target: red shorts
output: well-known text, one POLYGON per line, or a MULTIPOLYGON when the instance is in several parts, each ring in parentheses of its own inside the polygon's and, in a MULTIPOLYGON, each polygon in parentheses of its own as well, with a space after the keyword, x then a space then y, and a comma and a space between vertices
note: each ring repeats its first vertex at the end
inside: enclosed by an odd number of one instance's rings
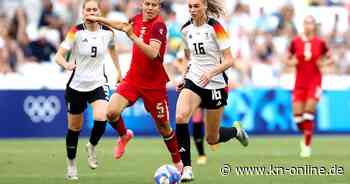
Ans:
POLYGON ((147 111, 150 112, 153 118, 156 122, 159 122, 164 123, 169 121, 169 116, 168 103, 167 92, 165 88, 163 89, 147 89, 139 88, 135 85, 124 81, 117 86, 117 90, 116 92, 126 98, 129 102, 130 106, 134 104, 138 98, 142 98, 144 102, 144 106, 147 111))
POLYGON ((318 101, 321 95, 322 91, 322 89, 320 85, 313 85, 313 86, 306 88, 299 88, 301 87, 294 88, 293 93, 293 102, 305 102, 309 99, 313 99, 317 101, 318 101))

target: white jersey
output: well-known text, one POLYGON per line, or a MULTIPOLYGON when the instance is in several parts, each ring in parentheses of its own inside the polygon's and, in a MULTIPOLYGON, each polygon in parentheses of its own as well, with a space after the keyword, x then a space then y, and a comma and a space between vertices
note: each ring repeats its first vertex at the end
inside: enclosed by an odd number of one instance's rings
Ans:
MULTIPOLYGON (((182 32, 183 38, 185 45, 185 49, 190 50, 191 54, 190 60, 187 73, 186 72, 185 78, 190 80, 199 86, 199 80, 201 75, 213 69, 222 62, 223 58, 222 51, 230 47, 230 43, 228 35, 225 30, 219 22, 212 18, 209 18, 208 22, 200 26, 195 26, 192 21, 188 21, 182 28, 182 32)), ((227 77, 224 72, 221 74, 219 74, 210 79, 209 83, 203 88, 210 89, 216 89, 225 88, 227 85, 227 77)))
POLYGON ((107 77, 105 73, 105 63, 108 57, 108 48, 115 46, 114 34, 112 30, 106 26, 102 25, 100 27, 97 31, 92 32, 86 29, 85 24, 79 24, 71 29, 62 43, 61 47, 71 51, 69 62, 75 62, 76 66, 67 84, 71 88, 75 89, 75 90, 84 92, 91 91, 107 83, 107 77))

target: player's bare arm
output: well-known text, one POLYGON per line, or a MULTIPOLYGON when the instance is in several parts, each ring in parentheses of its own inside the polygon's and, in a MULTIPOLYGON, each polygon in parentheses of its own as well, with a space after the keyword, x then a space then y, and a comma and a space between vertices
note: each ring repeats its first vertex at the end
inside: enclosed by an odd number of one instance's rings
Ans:
POLYGON ((204 73, 200 78, 199 84, 203 86, 206 86, 211 78, 221 73, 234 65, 233 58, 232 54, 231 53, 230 48, 227 48, 223 50, 224 62, 220 64, 212 70, 207 73, 204 73))
POLYGON ((117 73, 116 80, 117 84, 119 82, 121 82, 122 78, 120 66, 119 61, 117 47, 117 45, 115 45, 113 46, 108 49, 114 65, 116 69, 117 73))
POLYGON ((67 70, 71 70, 70 71, 75 69, 76 67, 76 66, 74 63, 70 63, 66 60, 64 56, 65 56, 68 51, 67 49, 60 47, 57 52, 54 58, 55 62, 67 70))
POLYGON ((98 22, 105 25, 109 26, 115 29, 120 30, 125 26, 126 22, 119 21, 117 20, 113 20, 98 16, 91 16, 91 15, 86 17, 86 20, 94 22, 98 22))
POLYGON ((128 36, 136 45, 136 46, 140 48, 147 57, 153 60, 159 56, 160 49, 161 47, 161 43, 157 42, 159 41, 151 40, 149 44, 144 43, 139 37, 137 37, 133 31, 133 27, 131 23, 126 24, 128 25, 125 24, 122 29, 128 36))
POLYGON ((184 84, 185 84, 184 82, 185 76, 189 68, 188 63, 189 65, 190 55, 191 54, 189 49, 184 49, 184 57, 183 59, 185 63, 184 65, 187 66, 184 68, 186 69, 182 71, 181 80, 176 83, 176 91, 179 92, 184 88, 184 84))
POLYGON ((290 53, 289 52, 287 56, 285 60, 284 58, 284 62, 286 66, 290 67, 294 67, 297 63, 297 61, 294 55, 290 53))

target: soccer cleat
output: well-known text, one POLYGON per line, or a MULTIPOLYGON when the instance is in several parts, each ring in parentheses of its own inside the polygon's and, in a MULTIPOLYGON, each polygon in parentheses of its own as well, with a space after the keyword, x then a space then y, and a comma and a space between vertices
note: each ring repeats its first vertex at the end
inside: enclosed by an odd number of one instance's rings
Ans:
POLYGON ((192 171, 192 167, 190 166, 186 166, 183 168, 183 172, 181 178, 181 182, 190 182, 194 180, 193 172, 192 171))
POLYGON ((79 179, 78 175, 77 170, 76 160, 74 159, 72 160, 68 160, 67 173, 65 177, 66 180, 77 180, 79 179))
POLYGON ((133 137, 134 136, 132 131, 128 129, 126 134, 118 139, 117 142, 117 147, 115 149, 115 159, 120 159, 123 155, 125 151, 126 146, 128 143, 133 137))
POLYGON ((247 147, 249 143, 249 137, 245 130, 241 127, 241 125, 239 121, 235 121, 234 123, 234 127, 237 129, 237 133, 236 137, 239 142, 245 147, 247 147))
POLYGON ((204 156, 199 156, 197 159, 196 163, 198 164, 196 165, 205 165, 207 162, 207 156, 203 155, 204 156))
POLYGON ((96 155, 96 150, 95 148, 97 147, 93 146, 90 142, 88 142, 85 147, 85 149, 88 155, 88 164, 91 169, 96 169, 98 167, 98 163, 96 155))
POLYGON ((174 163, 174 165, 179 172, 181 174, 183 171, 184 166, 182 161, 177 162, 179 163, 174 163))
POLYGON ((301 150, 300 155, 302 158, 307 158, 311 156, 311 148, 310 146, 306 146, 302 140, 300 143, 301 150))

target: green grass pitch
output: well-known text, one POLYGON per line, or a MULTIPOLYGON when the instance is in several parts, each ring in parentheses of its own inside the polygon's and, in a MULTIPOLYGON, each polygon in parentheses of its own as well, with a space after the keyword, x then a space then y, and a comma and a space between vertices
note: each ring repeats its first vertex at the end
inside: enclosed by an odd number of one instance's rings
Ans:
MULTIPOLYGON (((272 137, 258 136, 251 139, 249 147, 244 148, 234 141, 221 145, 217 151, 212 151, 207 147, 206 151, 209 157, 207 166, 199 166, 195 165, 196 151, 192 146, 192 156, 195 179, 192 183, 199 184, 302 184, 350 184, 350 146, 349 137, 341 136, 324 137, 320 136, 314 138, 313 149, 313 156, 308 159, 302 159, 298 157, 299 149, 299 137, 272 137), (258 175, 246 176, 238 176, 235 172, 235 166, 267 166, 271 165, 289 168, 308 165, 329 168, 335 164, 344 169, 344 174, 336 176, 316 176, 312 175, 302 176, 291 173, 283 175, 265 176, 258 175), (221 176, 220 169, 225 164, 229 164, 233 167, 229 176, 221 176)), ((103 138, 98 147, 98 156, 100 163, 100 167, 94 171, 88 168, 86 160, 86 154, 84 149, 87 139, 81 139, 79 143, 78 160, 79 181, 64 181, 66 167, 64 139, 0 139, 0 184, 66 184, 70 183, 93 184, 152 184, 154 171, 162 164, 170 163, 170 159, 162 140, 158 138, 136 138, 131 141, 125 154, 121 160, 113 160, 114 139, 108 138, 103 138)))

